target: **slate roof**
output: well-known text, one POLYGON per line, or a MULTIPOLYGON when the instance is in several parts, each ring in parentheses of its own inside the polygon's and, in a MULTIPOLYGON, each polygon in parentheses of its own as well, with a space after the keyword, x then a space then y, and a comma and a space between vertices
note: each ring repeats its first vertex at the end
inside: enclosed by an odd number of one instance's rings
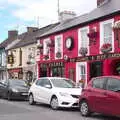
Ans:
POLYGON ((13 49, 25 46, 32 44, 37 43, 37 41, 36 37, 38 34, 41 35, 47 31, 48 31, 53 28, 60 23, 54 23, 56 24, 51 24, 41 28, 33 32, 26 32, 25 35, 21 40, 21 41, 11 48, 11 49, 15 48, 13 49))
POLYGON ((52 34, 52 33, 56 33, 61 31, 66 30, 79 25, 82 25, 91 21, 93 21, 101 18, 112 14, 118 12, 120 12, 120 0, 110 0, 109 2, 105 4, 100 7, 96 8, 92 11, 87 14, 82 15, 66 21, 61 22, 60 24, 51 30, 40 36, 38 37, 41 37, 52 34))
POLYGON ((47 31, 48 31, 60 23, 54 23, 56 24, 51 24, 41 28, 33 32, 25 32, 17 36, 19 37, 12 39, 7 39, 0 44, 0 47, 5 47, 9 44, 16 39, 20 39, 20 41, 16 44, 13 46, 9 48, 12 49, 13 49, 25 46, 32 44, 37 43, 37 41, 36 37, 38 34, 41 35, 47 31))

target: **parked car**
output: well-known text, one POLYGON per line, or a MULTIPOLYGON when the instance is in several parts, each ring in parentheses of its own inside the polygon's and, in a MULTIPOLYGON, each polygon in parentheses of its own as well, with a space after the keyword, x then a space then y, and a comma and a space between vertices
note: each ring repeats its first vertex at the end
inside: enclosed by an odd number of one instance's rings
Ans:
POLYGON ((55 110, 59 108, 60 107, 68 107, 66 108, 73 107, 78 107, 79 97, 81 93, 82 89, 83 88, 76 88, 76 87, 75 83, 71 80, 66 78, 56 77, 43 77, 39 79, 38 79, 34 82, 30 88, 29 93, 29 104, 31 105, 37 102, 48 104, 52 107, 51 108, 55 110))
POLYGON ((101 113, 114 116, 120 116, 120 77, 118 76, 102 76, 100 77, 92 78, 92 79, 88 84, 87 86, 83 91, 80 97, 79 102, 80 112, 83 116, 87 116, 94 112, 101 113))
POLYGON ((8 80, 0 81, 0 96, 3 98, 7 98, 8 100, 15 99, 26 99, 28 96, 28 90, 29 90, 28 86, 27 86, 25 81, 24 80, 10 79, 8 80))

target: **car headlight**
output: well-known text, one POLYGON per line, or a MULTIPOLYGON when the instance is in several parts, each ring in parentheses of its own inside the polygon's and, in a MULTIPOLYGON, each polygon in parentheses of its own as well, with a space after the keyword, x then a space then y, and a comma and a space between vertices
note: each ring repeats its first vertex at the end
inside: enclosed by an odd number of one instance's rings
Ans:
POLYGON ((18 90, 14 88, 12 88, 13 93, 14 92, 18 92, 18 90))
POLYGON ((66 97, 70 96, 70 94, 62 92, 59 92, 60 95, 66 97))

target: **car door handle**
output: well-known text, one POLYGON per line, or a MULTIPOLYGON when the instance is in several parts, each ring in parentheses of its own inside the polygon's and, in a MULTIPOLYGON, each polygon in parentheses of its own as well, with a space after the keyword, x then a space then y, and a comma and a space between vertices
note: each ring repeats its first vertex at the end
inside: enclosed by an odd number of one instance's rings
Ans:
POLYGON ((107 95, 106 91, 105 93, 104 91, 103 95, 107 95))

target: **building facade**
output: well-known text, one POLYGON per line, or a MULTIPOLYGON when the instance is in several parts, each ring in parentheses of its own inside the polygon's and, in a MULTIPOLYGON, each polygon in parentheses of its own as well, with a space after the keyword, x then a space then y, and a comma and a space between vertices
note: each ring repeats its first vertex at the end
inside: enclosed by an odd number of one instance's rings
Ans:
POLYGON ((120 6, 120 1, 116 0, 97 0, 97 8, 89 13, 84 15, 63 21, 56 27, 54 28, 50 31, 44 34, 37 37, 39 45, 40 57, 39 55, 40 60, 37 61, 38 65, 38 77, 47 76, 58 76, 70 78, 76 82, 76 84, 80 84, 85 87, 90 79, 94 77, 105 75, 119 75, 120 61, 120 48, 119 43, 120 35, 119 37, 120 21, 120 11, 119 4, 120 6))

